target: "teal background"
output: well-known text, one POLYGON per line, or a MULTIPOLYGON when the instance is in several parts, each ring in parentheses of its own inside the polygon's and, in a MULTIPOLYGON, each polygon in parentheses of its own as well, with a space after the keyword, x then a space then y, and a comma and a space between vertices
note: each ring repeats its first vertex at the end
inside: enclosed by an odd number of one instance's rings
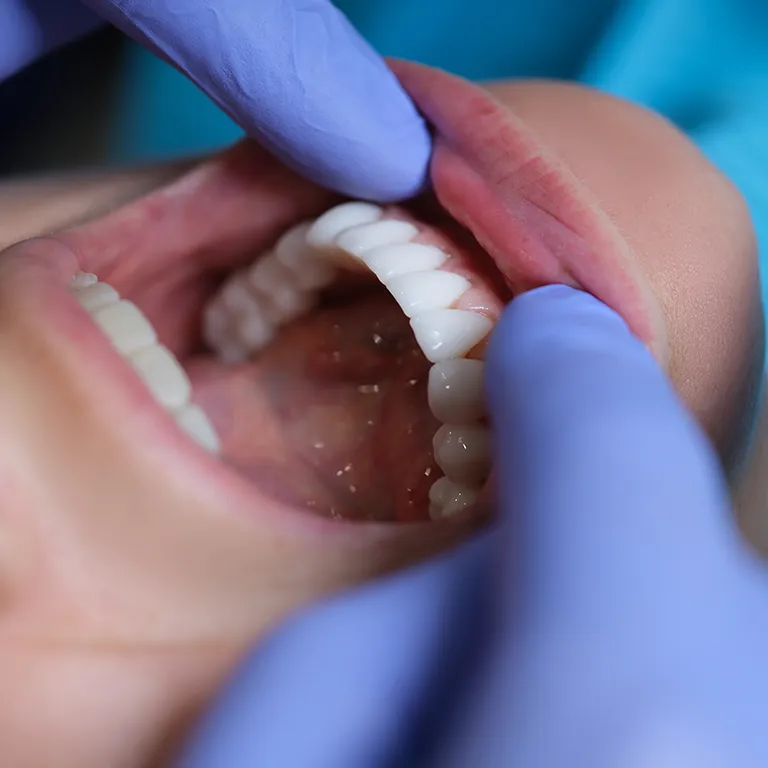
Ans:
MULTIPOLYGON (((768 133, 768 2, 764 0, 461 0, 338 0, 337 4, 380 52, 436 65, 473 79, 531 76, 557 77, 581 81, 656 109, 681 127, 740 188, 751 208, 757 230, 763 268, 763 297, 768 297, 768 133)), ((131 48, 123 64, 117 106, 110 134, 109 159, 120 162, 145 161, 213 149, 230 143, 242 133, 177 72, 137 47, 131 48)))

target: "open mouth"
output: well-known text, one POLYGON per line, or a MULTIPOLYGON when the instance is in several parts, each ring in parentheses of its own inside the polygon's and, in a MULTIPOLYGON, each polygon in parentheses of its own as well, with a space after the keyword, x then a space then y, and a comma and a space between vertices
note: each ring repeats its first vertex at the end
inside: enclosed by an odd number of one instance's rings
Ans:
POLYGON ((504 305, 519 293, 553 282, 585 288, 614 308, 664 363, 666 342, 655 299, 623 239, 583 186, 509 111, 478 87, 421 65, 393 62, 394 69, 436 131, 432 176, 435 191, 402 206, 381 207, 358 201, 343 201, 295 176, 247 142, 162 189, 103 218, 40 243, 39 256, 20 264, 6 263, 4 271, 46 311, 46 319, 76 352, 106 410, 125 420, 126 436, 161 459, 166 468, 225 497, 233 496, 345 521, 422 522, 468 515, 488 498, 493 455, 483 393, 483 359, 486 342, 504 305))

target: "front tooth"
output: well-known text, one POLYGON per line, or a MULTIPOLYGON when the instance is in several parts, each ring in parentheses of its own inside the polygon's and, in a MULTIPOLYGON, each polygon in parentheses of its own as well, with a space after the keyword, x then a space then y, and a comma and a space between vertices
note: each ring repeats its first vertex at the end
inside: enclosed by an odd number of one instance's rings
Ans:
POLYGON ((307 242, 316 248, 325 249, 335 247, 334 240, 346 229, 379 220, 383 214, 382 208, 376 205, 360 202, 349 202, 334 207, 322 215, 312 224, 307 233, 307 242))
POLYGON ((415 316, 410 322, 417 342, 428 360, 434 363, 448 359, 463 357, 490 333, 493 327, 492 321, 486 317, 475 312, 457 309, 438 309, 415 316))
POLYGON ((430 368, 428 384, 428 403, 433 414, 440 422, 459 424, 471 424, 478 421, 486 415, 483 377, 485 364, 481 361, 462 358, 440 361, 430 368))
POLYGON ((439 309, 446 309, 456 302, 470 287, 470 283, 462 276, 454 273, 437 270, 417 272, 398 276, 385 284, 407 317, 412 318, 417 315, 439 309))
POLYGON ((214 429, 203 410, 198 405, 188 404, 174 414, 177 424, 193 439, 204 448, 213 454, 218 453, 220 446, 220 441, 214 429))
POLYGON ((157 343, 157 338, 153 326, 135 304, 126 300, 121 300, 96 311, 93 315, 94 320, 119 351, 126 355, 157 343))
POLYGON ((172 353, 165 347, 155 344, 129 355, 129 359, 135 369, 160 404, 169 409, 179 408, 187 402, 191 395, 191 383, 186 373, 172 353))
POLYGON ((435 460, 447 477, 457 483, 472 486, 480 486, 487 478, 491 464, 491 442, 489 430, 481 426, 443 424, 437 431, 433 439, 433 445, 435 460))
POLYGON ((118 292, 109 284, 101 282, 95 282, 83 287, 73 288, 74 294, 81 306, 89 312, 92 313, 111 304, 117 303, 120 299, 118 292))
POLYGON ((418 228, 409 222, 391 219, 378 221, 353 227, 342 232, 336 239, 336 245, 351 254, 358 257, 365 252, 381 246, 407 243, 418 234, 418 228))
POLYGON ((447 259, 447 254, 437 247, 418 243, 405 243, 392 245, 380 246, 361 254, 360 258, 366 265, 383 283, 397 276, 415 272, 438 269, 447 259))

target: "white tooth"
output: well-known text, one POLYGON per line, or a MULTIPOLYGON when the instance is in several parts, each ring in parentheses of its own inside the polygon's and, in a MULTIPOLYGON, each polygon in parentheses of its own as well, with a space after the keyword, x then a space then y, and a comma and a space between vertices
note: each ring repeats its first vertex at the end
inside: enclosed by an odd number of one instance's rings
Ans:
POLYGON ((426 358, 433 363, 448 359, 463 357, 490 333, 493 327, 493 322, 483 315, 470 311, 455 309, 441 309, 421 314, 411 319, 410 323, 417 341, 426 358))
POLYGON ((436 269, 442 265, 447 259, 447 254, 437 247, 418 243, 404 243, 393 245, 381 246, 365 252, 359 257, 367 266, 382 282, 386 282, 394 277, 410 273, 436 269))
POLYGON ((118 292, 109 284, 101 282, 97 282, 84 287, 74 290, 74 294, 81 306, 88 311, 92 313, 111 304, 117 303, 120 299, 118 292))
POLYGON ((266 255, 246 275, 257 302, 267 319, 276 324, 284 324, 308 312, 313 303, 312 297, 298 287, 295 277, 288 269, 271 255, 266 255))
POLYGON ((481 426, 443 424, 437 431, 433 439, 433 447, 435 460, 447 477, 457 483, 478 487, 487 478, 491 464, 491 442, 489 429, 481 426))
POLYGON ((174 414, 176 422, 186 433, 204 448, 212 453, 218 453, 220 446, 220 441, 214 429, 203 410, 198 405, 188 404, 174 414))
POLYGON ((202 333, 203 339, 212 351, 218 351, 221 346, 225 344, 231 339, 233 332, 230 326, 230 316, 228 311, 218 299, 214 299, 204 310, 203 314, 202 333))
POLYGON ((449 498, 451 488, 453 483, 445 477, 441 477, 434 482, 429 489, 430 515, 431 519, 436 519, 442 515, 442 510, 449 498))
POLYGON ((169 409, 178 409, 187 402, 191 395, 191 383, 186 373, 172 353, 166 348, 160 345, 152 345, 130 355, 129 359, 135 369, 160 404, 169 409))
POLYGON ((383 214, 382 208, 376 205, 360 202, 348 202, 334 207, 319 217, 311 226, 307 234, 307 242, 314 247, 325 249, 334 247, 334 241, 339 234, 347 229, 379 220, 383 214))
POLYGON ((266 254, 247 270, 247 279, 250 285, 267 294, 278 292, 289 288, 295 290, 295 282, 289 269, 270 254, 266 254))
POLYGON ((95 274, 83 272, 76 272, 70 283, 71 290, 79 290, 94 284, 98 282, 98 278, 95 274))
POLYGON ((418 228, 409 222, 398 220, 381 220, 373 223, 360 225, 343 231, 336 239, 336 245, 354 256, 358 256, 367 251, 381 246, 406 243, 418 234, 418 228))
POLYGON ((254 310, 239 318, 236 324, 236 333, 241 346, 248 350, 246 356, 252 352, 260 350, 272 341, 275 335, 275 326, 264 315, 260 310, 254 310))
POLYGON ((429 490, 430 506, 430 517, 435 520, 451 515, 475 503, 477 499, 476 490, 460 485, 445 477, 437 479, 429 490))
POLYGON ((442 516, 447 517, 457 513, 466 508, 475 504, 478 498, 476 490, 461 486, 457 486, 454 496, 447 502, 442 511, 442 516))
POLYGON ((385 284, 405 314, 409 318, 434 310, 447 308, 454 304, 470 287, 470 282, 459 274, 438 270, 432 270, 401 275, 390 280, 385 284))
POLYGON ((303 223, 292 228, 282 236, 275 246, 274 250, 275 258, 290 271, 297 286, 304 290, 314 290, 325 287, 333 281, 335 274, 335 268, 325 259, 320 257, 307 242, 306 238, 311 224, 303 223))
POLYGON ((247 316, 250 312, 261 309, 257 300, 247 286, 247 279, 244 273, 239 273, 225 283, 221 290, 218 298, 226 309, 237 315, 247 316))
POLYGON ((428 400, 431 411, 439 421, 457 424, 471 424, 483 418, 486 413, 483 378, 485 365, 482 361, 463 358, 440 361, 430 368, 428 386, 428 400))
POLYGON ((156 343, 157 339, 153 326, 135 304, 126 300, 121 300, 96 311, 93 315, 94 320, 117 349, 125 355, 132 353, 156 343))

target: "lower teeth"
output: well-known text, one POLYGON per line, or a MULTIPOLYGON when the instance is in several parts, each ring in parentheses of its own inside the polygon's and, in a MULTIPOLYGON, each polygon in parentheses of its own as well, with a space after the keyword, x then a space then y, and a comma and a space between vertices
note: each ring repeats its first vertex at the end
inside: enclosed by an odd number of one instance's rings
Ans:
POLYGON ((107 284, 99 281, 94 274, 79 272, 74 277, 69 287, 82 307, 88 311, 115 348, 131 366, 147 387, 157 402, 171 415, 182 430, 202 447, 214 454, 218 453, 220 446, 218 437, 203 410, 191 402, 192 387, 189 378, 173 353, 158 343, 154 328, 142 312, 131 302, 121 299, 117 291, 107 284))

